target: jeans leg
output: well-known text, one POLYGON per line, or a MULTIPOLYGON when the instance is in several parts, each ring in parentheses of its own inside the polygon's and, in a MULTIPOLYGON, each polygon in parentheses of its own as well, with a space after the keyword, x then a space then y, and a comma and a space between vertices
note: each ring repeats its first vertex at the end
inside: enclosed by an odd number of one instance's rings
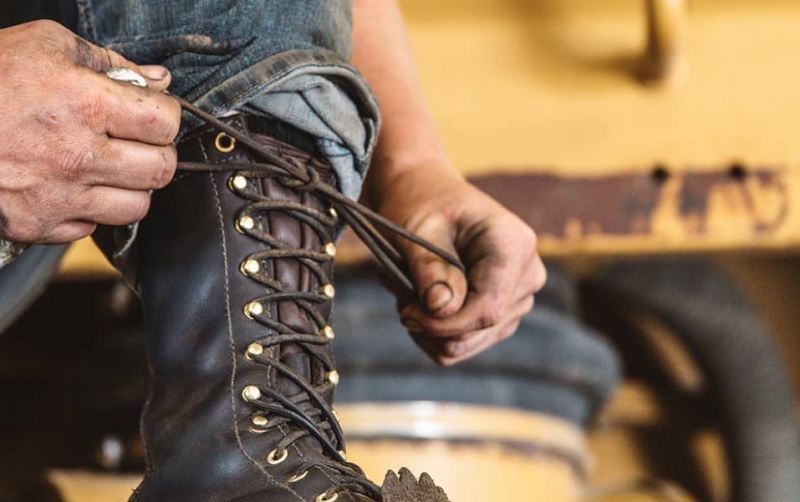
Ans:
MULTIPOLYGON (((350 3, 345 0, 251 0, 239 1, 227 0, 201 1, 77 0, 79 20, 78 33, 94 43, 115 50, 136 63, 166 65, 174 75, 171 93, 184 97, 218 117, 235 110, 277 118, 318 138, 318 148, 331 163, 337 175, 340 191, 353 198, 357 197, 377 136, 379 121, 377 104, 365 81, 349 63, 351 40, 350 3)), ((195 118, 186 114, 185 130, 198 125, 195 118)))

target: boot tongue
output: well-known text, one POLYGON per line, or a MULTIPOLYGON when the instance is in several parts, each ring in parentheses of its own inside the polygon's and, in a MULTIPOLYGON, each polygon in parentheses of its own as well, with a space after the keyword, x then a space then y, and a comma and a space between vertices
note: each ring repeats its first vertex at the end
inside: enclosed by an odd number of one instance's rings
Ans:
MULTIPOLYGON (((317 383, 312 380, 311 369, 311 361, 309 357, 299 346, 292 344, 281 345, 281 358, 282 362, 304 378, 312 386, 317 383)), ((277 381, 281 394, 290 397, 302 392, 302 389, 289 378, 282 378, 277 381)))
MULTIPOLYGON (((298 374, 303 376, 305 380, 315 387, 319 384, 312 376, 312 365, 319 366, 319 364, 314 364, 313 359, 307 355, 303 349, 297 345, 290 344, 281 347, 281 358, 284 364, 289 367, 298 374)), ((277 381, 278 390, 286 397, 292 397, 299 394, 304 394, 303 390, 291 380, 287 378, 282 378, 277 381)), ((300 439, 307 449, 323 452, 322 446, 317 439, 310 436, 300 439)), ((301 409, 308 410, 315 405, 310 395, 308 398, 309 402, 300 405, 301 409)), ((332 400, 332 395, 324 392, 323 397, 329 404, 332 400)))
MULTIPOLYGON (((283 364, 291 368, 294 372, 302 377, 304 381, 319 392, 320 386, 324 384, 327 377, 325 368, 317 359, 309 355, 301 346, 294 344, 286 344, 281 346, 280 351, 280 358, 283 364)), ((279 377, 276 382, 279 391, 286 397, 292 397, 299 393, 304 392, 301 387, 289 378, 279 377)), ((330 404, 333 400, 333 388, 321 392, 322 398, 330 404)))

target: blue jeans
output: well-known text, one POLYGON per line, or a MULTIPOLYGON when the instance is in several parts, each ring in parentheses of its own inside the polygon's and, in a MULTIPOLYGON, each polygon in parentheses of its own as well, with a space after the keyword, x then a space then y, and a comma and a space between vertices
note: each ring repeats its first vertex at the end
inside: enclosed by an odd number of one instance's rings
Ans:
MULTIPOLYGON (((348 0, 103 0, 76 0, 78 34, 98 45, 112 49, 138 64, 162 64, 169 68, 174 78, 170 92, 186 98, 210 113, 219 116, 237 110, 279 119, 317 138, 317 148, 331 163, 337 175, 340 191, 353 198, 357 197, 377 137, 379 117, 376 101, 362 77, 349 63, 351 51, 351 8, 348 0)), ((196 118, 187 114, 184 121, 186 130, 197 125, 196 118)))
POLYGON ((618 386, 622 369, 615 350, 601 335, 580 323, 570 298, 576 294, 576 281, 563 270, 551 265, 547 284, 537 299, 537 308, 523 317, 515 335, 473 358, 452 367, 445 368, 435 365, 416 347, 397 318, 394 299, 381 285, 373 269, 340 269, 333 322, 337 337, 333 346, 339 371, 345 376, 337 388, 337 402, 426 401, 460 403, 534 411, 561 418, 580 426, 588 425, 618 386))
MULTIPOLYGON (((170 92, 184 97, 216 116, 238 111, 280 119, 316 138, 317 149, 327 157, 337 173, 341 191, 356 198, 378 135, 379 119, 377 104, 364 80, 349 63, 351 48, 350 0, 77 0, 76 30, 84 38, 118 52, 138 64, 165 64, 174 75, 170 92)), ((452 371, 434 367, 411 343, 396 319, 391 298, 379 289, 372 273, 366 278, 352 273, 337 296, 338 326, 343 330, 337 349, 341 367, 352 376, 338 390, 343 401, 427 399, 488 404, 538 410, 584 425, 614 389, 619 377, 619 364, 612 349, 552 301, 538 301, 538 309, 523 320, 518 336, 452 371), (368 344, 378 331, 386 336, 381 344, 368 344)), ((185 116, 185 130, 195 126, 194 117, 185 116)), ((557 289, 557 274, 551 273, 550 289, 557 289)))

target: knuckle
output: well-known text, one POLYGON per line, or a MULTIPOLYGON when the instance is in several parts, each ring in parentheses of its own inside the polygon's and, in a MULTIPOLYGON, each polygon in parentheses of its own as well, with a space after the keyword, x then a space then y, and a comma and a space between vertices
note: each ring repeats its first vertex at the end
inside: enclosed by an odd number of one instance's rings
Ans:
POLYGON ((466 350, 466 342, 461 340, 457 341, 448 341, 443 344, 442 349, 442 354, 448 358, 455 358, 463 354, 466 350))
POLYGON ((500 323, 504 316, 504 310, 502 303, 498 300, 494 300, 487 304, 479 316, 479 329, 488 329, 500 323))
POLYGON ((146 192, 142 192, 136 196, 131 204, 127 217, 130 223, 141 221, 146 215, 149 210, 150 204, 150 197, 146 192))
POLYGON ((522 221, 522 224, 516 226, 515 234, 516 236, 518 249, 523 250, 523 256, 529 256, 537 253, 538 245, 538 237, 535 231, 529 226, 522 221))
POLYGON ((168 145, 174 141, 179 133, 180 127, 181 109, 177 101, 161 94, 156 95, 155 113, 147 119, 150 124, 154 143, 161 145, 168 145))
POLYGON ((27 28, 35 32, 47 34, 59 34, 63 33, 67 31, 61 24, 49 19, 37 19, 26 24, 27 28))
POLYGON ((54 232, 58 234, 56 241, 61 242, 73 242, 88 237, 93 234, 97 227, 97 223, 85 222, 72 222, 63 225, 59 228, 55 229, 54 232))
POLYGON ((95 223, 86 223, 80 227, 80 229, 75 232, 74 236, 70 236, 65 240, 73 241, 85 238, 91 236, 96 230, 98 225, 95 223))
POLYGON ((537 260, 535 267, 539 270, 536 270, 533 282, 533 290, 537 292, 542 289, 545 285, 547 281, 548 277, 548 273, 546 268, 537 260))
POLYGON ((123 66, 128 62, 123 57, 115 51, 107 48, 101 47, 102 52, 103 50, 103 55, 107 62, 108 67, 123 66))
POLYGON ((99 133, 105 131, 107 122, 109 115, 108 95, 102 92, 95 92, 92 88, 83 92, 82 99, 77 111, 80 122, 86 125, 92 130, 99 133))
POLYGON ((5 220, 2 229, 5 238, 13 242, 28 243, 33 243, 38 241, 44 232, 36 223, 34 219, 30 218, 21 219, 5 220))
POLYGON ((434 359, 434 362, 440 366, 445 367, 450 367, 456 364, 460 360, 453 357, 449 357, 441 355, 437 355, 434 359))
POLYGON ((93 163, 95 157, 93 150, 80 150, 69 152, 54 159, 54 162, 57 167, 58 171, 61 175, 60 177, 67 180, 75 180, 82 177, 93 163))
POLYGON ((177 154, 174 147, 166 147, 161 149, 159 162, 153 164, 154 172, 153 171, 152 186, 154 188, 163 188, 170 182, 174 175, 177 165, 177 154))

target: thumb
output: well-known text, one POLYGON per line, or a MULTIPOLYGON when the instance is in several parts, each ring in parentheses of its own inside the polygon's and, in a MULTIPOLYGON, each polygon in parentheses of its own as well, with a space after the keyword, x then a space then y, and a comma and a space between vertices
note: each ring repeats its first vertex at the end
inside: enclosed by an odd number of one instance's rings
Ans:
POLYGON ((155 65, 148 65, 144 66, 139 66, 140 72, 147 80, 150 88, 160 92, 167 90, 171 82, 171 75, 169 71, 166 67, 155 65))
POLYGON ((141 67, 125 58, 115 51, 97 46, 79 37, 75 37, 75 42, 73 58, 77 65, 99 72, 104 72, 112 68, 127 68, 141 75, 147 79, 149 88, 159 91, 166 90, 170 83, 171 78, 168 70, 164 66, 149 65, 141 67))
MULTIPOLYGON (((467 291, 467 280, 459 269, 431 251, 410 242, 404 242, 401 246, 401 250, 405 254, 412 280, 415 286, 419 303, 425 310, 426 314, 441 318, 451 315, 458 311, 463 304, 467 291)), ((453 244, 452 231, 445 221, 435 221, 422 225, 417 232, 419 236, 454 256, 459 256, 453 244)))

